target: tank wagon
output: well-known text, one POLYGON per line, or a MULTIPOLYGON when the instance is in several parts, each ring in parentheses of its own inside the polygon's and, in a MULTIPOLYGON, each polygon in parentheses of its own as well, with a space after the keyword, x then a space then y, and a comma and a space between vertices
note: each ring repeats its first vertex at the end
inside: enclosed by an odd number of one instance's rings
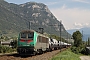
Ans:
POLYGON ((59 47, 59 45, 57 44, 59 44, 57 40, 55 39, 51 39, 50 37, 49 42, 49 50, 47 51, 52 51, 58 49, 59 47))

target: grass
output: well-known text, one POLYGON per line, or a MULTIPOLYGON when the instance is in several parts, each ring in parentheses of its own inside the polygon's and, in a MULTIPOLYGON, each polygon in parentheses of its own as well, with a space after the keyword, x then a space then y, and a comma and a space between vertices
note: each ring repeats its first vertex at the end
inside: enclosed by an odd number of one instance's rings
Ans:
POLYGON ((52 58, 50 59, 53 60, 80 60, 79 55, 78 55, 74 53, 69 50, 65 50, 67 51, 64 51, 60 53, 52 58))

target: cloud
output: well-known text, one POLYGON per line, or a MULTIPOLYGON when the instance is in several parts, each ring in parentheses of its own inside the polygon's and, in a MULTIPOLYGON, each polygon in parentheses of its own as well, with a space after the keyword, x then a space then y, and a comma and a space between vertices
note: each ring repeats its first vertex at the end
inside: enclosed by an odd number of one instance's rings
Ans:
POLYGON ((77 26, 82 26, 80 27, 84 26, 80 23, 76 23, 76 21, 74 25, 77 26))
POLYGON ((49 6, 50 5, 54 5, 60 3, 58 2, 49 2, 45 4, 49 6))
POLYGON ((72 8, 65 8, 68 7, 64 4, 62 7, 54 9, 51 9, 51 11, 54 15, 59 21, 62 20, 62 22, 64 25, 66 29, 71 29, 75 28, 73 29, 77 28, 76 26, 77 24, 78 28, 84 27, 86 27, 84 26, 90 27, 89 23, 90 25, 90 10, 88 9, 72 8), (77 22, 79 23, 74 23, 77 22), (87 22, 88 22, 88 23, 87 24, 87 22), (81 25, 81 23, 82 23, 82 24, 81 25))
POLYGON ((75 22, 74 24, 76 28, 81 28, 90 26, 89 25, 89 23, 77 23, 75 22))
POLYGON ((84 24, 87 26, 90 24, 88 23, 84 24))
POLYGON ((65 9, 67 6, 64 4, 62 7, 62 9, 65 9))
POLYGON ((72 1, 84 3, 88 3, 89 5, 90 2, 89 2, 85 0, 72 0, 72 1))

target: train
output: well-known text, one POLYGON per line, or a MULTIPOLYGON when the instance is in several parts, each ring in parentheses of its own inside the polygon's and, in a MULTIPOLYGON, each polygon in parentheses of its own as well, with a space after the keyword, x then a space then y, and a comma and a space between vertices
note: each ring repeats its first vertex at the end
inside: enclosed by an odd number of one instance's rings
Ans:
POLYGON ((58 41, 55 39, 49 38, 49 37, 45 35, 40 33, 33 30, 23 30, 25 31, 21 31, 19 34, 18 41, 18 46, 17 44, 18 48, 17 46, 17 52, 21 55, 30 54, 34 54, 34 55, 38 53, 42 53, 46 51, 52 51, 56 49, 60 49, 67 46, 70 46, 72 44, 63 43, 65 42, 58 41))

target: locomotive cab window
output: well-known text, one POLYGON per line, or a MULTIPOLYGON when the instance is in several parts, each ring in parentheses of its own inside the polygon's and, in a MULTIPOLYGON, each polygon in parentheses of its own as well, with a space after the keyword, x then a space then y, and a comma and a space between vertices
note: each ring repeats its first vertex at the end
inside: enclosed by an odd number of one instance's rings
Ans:
POLYGON ((33 38, 34 34, 33 32, 29 33, 28 34, 28 38, 33 38))
POLYGON ((21 38, 26 38, 27 36, 27 34, 25 33, 21 33, 21 38))
POLYGON ((21 33, 21 38, 29 38, 29 39, 33 38, 34 34, 35 33, 32 32, 28 33, 21 33))

